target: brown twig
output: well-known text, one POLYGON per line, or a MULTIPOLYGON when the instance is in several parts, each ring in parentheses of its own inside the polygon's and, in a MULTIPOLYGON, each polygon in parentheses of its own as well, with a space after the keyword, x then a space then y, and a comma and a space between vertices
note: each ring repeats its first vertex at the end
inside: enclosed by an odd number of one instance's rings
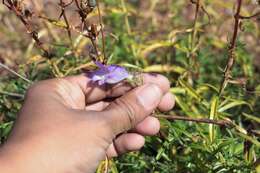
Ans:
POLYGON ((93 1, 85 0, 72 0, 66 4, 63 0, 59 0, 59 5, 61 9, 61 12, 58 20, 53 19, 49 18, 44 15, 40 13, 37 15, 33 12, 27 9, 23 10, 23 3, 22 5, 23 0, 19 1, 20 0, 2 0, 3 4, 11 11, 15 13, 16 15, 21 21, 25 26, 27 31, 32 37, 36 43, 38 47, 42 50, 46 56, 50 57, 48 51, 40 40, 37 31, 32 28, 30 17, 35 16, 51 23, 63 29, 66 29, 69 38, 72 46, 73 46, 72 31, 74 31, 90 39, 95 52, 94 54, 90 53, 90 57, 92 61, 96 61, 99 56, 100 58, 100 53, 97 42, 101 30, 102 35, 103 54, 104 56, 103 62, 104 64, 106 59, 105 50, 105 38, 103 29, 102 18, 99 6, 99 2, 94 0, 93 1), (81 20, 81 30, 77 27, 71 25, 67 16, 66 9, 69 6, 73 4, 74 3, 77 9, 77 12, 81 20), (99 20, 100 25, 101 29, 100 29, 98 25, 90 23, 87 18, 88 16, 96 7, 98 8, 99 20), (61 16, 65 22, 60 21, 61 16))
POLYGON ((258 130, 250 130, 250 133, 254 134, 256 136, 260 136, 260 131, 258 130))
POLYGON ((61 13, 59 17, 59 20, 62 16, 67 26, 67 29, 66 27, 68 35, 71 45, 73 46, 72 36, 70 26, 66 13, 66 7, 70 6, 70 5, 75 1, 71 0, 71 2, 67 3, 67 4, 62 1, 64 0, 60 0, 59 6, 61 7, 61 13))
POLYGON ((192 32, 190 48, 189 54, 190 60, 189 58, 189 63, 191 67, 192 68, 193 68, 195 72, 192 73, 195 74, 198 78, 199 74, 199 63, 197 60, 197 55, 196 53, 199 46, 200 40, 199 33, 198 29, 199 31, 198 25, 199 15, 201 11, 205 13, 208 17, 210 22, 210 16, 202 4, 202 1, 200 0, 190 0, 191 3, 195 5, 195 15, 193 24, 193 28, 192 32))
MULTIPOLYGON (((83 1, 74 0, 75 3, 77 8, 78 13, 81 19, 81 29, 84 34, 85 32, 84 36, 90 39, 95 51, 96 57, 99 57, 99 52, 98 47, 96 41, 99 34, 99 30, 98 32, 97 27, 95 24, 89 24, 89 21, 88 23, 87 18, 88 14, 92 12, 94 8, 94 6, 88 6, 91 4, 84 4, 83 1)), ((90 59, 91 57, 92 61, 96 61, 96 58, 91 55, 90 54, 90 59)))
MULTIPOLYGON (((22 2, 18 1, 6 0, 2 0, 2 3, 11 11, 16 15, 23 24, 24 25, 26 29, 28 34, 30 34, 34 41, 35 41, 37 46, 43 51, 45 56, 49 57, 50 55, 48 51, 44 46, 42 42, 40 40, 38 36, 38 32, 35 30, 33 28, 26 15, 23 10, 23 6, 22 2)), ((27 16, 28 14, 28 13, 32 14, 33 13, 28 10, 26 10, 27 16)))
POLYGON ((219 92, 219 96, 221 96, 224 90, 229 82, 229 81, 231 77, 232 69, 234 65, 235 61, 235 53, 236 43, 239 31, 240 21, 241 23, 240 13, 242 8, 242 4, 243 0, 237 0, 237 8, 236 12, 234 16, 235 22, 233 34, 233 36, 228 49, 228 61, 226 67, 224 71, 224 77, 222 82, 221 85, 219 92))
POLYGON ((92 7, 90 7, 87 5, 83 3, 85 2, 81 1, 79 2, 78 0, 74 0, 75 3, 77 8, 78 13, 81 19, 81 27, 83 32, 88 26, 87 18, 88 14, 92 12, 94 8, 92 7))
MULTIPOLYGON (((230 129, 234 128, 235 130, 236 131, 241 133, 241 128, 230 120, 215 120, 204 118, 193 118, 185 116, 171 115, 165 115, 159 114, 161 115, 155 114, 154 113, 154 117, 159 118, 165 119, 172 122, 177 121, 185 121, 199 123, 212 124, 217 125, 221 127, 230 128, 230 129)), ((251 134, 255 136, 260 136, 260 135, 259 131, 255 130, 246 131, 245 129, 246 134, 251 134)))
MULTIPOLYGON (((210 15, 204 6, 200 4, 200 7, 205 14, 207 15, 209 22, 210 24, 211 22, 211 16, 210 15)), ((195 1, 196 0, 190 0, 191 3, 197 5, 199 2, 199 0, 195 1)))
POLYGON ((181 120, 182 121, 189 121, 199 123, 203 123, 219 125, 220 126, 231 127, 233 126, 231 121, 225 120, 214 120, 203 118, 193 118, 184 116, 168 115, 155 115, 155 117, 159 118, 163 118, 168 120, 171 121, 181 120))
POLYGON ((25 77, 18 73, 12 69, 10 68, 6 65, 0 62, 0 68, 3 68, 9 72, 22 79, 28 83, 30 84, 33 82, 31 81, 25 77))
POLYGON ((201 0, 193 1, 195 0, 191 0, 192 3, 196 5, 195 15, 193 27, 192 43, 191 49, 192 49, 194 48, 196 43, 195 42, 196 37, 197 33, 197 27, 199 12, 201 6, 200 1, 201 0))

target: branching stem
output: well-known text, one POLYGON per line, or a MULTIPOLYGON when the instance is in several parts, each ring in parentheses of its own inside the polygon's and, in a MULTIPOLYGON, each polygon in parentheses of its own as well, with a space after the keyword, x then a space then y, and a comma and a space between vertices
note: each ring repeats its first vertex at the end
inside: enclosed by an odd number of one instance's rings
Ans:
POLYGON ((240 13, 242 8, 242 4, 243 0, 237 0, 237 8, 236 13, 234 16, 235 22, 232 39, 229 46, 228 51, 228 61, 226 67, 224 71, 224 78, 221 85, 219 92, 219 96, 221 96, 224 90, 229 82, 230 79, 232 74, 232 69, 234 65, 235 61, 235 55, 236 43, 239 31, 239 28, 241 20, 240 13))
POLYGON ((50 55, 48 51, 43 45, 43 44, 40 40, 38 36, 38 32, 34 30, 33 29, 33 28, 25 15, 22 10, 22 2, 15 3, 11 0, 2 0, 3 4, 11 11, 15 14, 25 27, 27 31, 31 36, 36 43, 39 48, 43 51, 45 56, 49 57, 50 55))

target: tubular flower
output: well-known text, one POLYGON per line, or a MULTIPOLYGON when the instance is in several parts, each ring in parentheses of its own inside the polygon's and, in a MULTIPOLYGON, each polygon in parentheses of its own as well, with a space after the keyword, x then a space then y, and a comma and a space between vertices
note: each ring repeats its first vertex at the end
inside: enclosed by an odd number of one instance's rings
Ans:
POLYGON ((90 75, 91 80, 94 82, 98 82, 99 85, 110 84, 115 84, 120 82, 126 79, 130 76, 128 72, 125 68, 118 65, 105 65, 98 61, 95 62, 99 69, 96 70, 91 72, 90 75))

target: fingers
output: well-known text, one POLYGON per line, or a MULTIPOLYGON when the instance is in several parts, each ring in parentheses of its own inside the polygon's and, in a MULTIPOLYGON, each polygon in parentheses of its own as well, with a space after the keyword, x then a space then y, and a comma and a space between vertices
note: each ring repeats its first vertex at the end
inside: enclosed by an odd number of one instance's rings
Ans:
MULTIPOLYGON (((118 97, 122 95, 132 89, 134 89, 126 82, 122 82, 116 85, 104 85, 100 86, 95 83, 91 82, 91 78, 90 80, 86 75, 81 75, 77 76, 73 76, 65 78, 66 79, 74 83, 79 86, 84 93, 86 97, 86 103, 91 104, 89 103, 94 103, 98 101, 102 100, 106 98, 111 98, 118 97)), ((163 91, 168 91, 170 87, 170 86, 169 82, 167 78, 161 75, 155 74, 142 74, 142 76, 144 84, 151 83, 158 85, 163 91)))
POLYGON ((164 91, 155 84, 147 84, 142 86, 138 87, 112 102, 105 110, 101 112, 102 117, 108 121, 108 126, 114 135, 117 135, 121 133, 131 129, 141 122, 155 110, 159 104, 163 96, 167 91, 164 91))
POLYGON ((121 135, 117 138, 116 138, 112 144, 108 147, 107 152, 108 157, 115 157, 119 155, 123 154, 127 152, 140 150, 144 145, 145 141, 144 137, 141 135, 134 133, 127 133, 121 135))
MULTIPOLYGON (((175 105, 175 99, 174 95, 169 92, 165 94, 162 99, 158 106, 158 109, 163 112, 170 111, 175 105)), ((90 104, 86 106, 86 110, 99 111, 101 111, 105 109, 112 101, 112 98, 111 101, 101 101, 96 103, 90 104)))
POLYGON ((150 136, 155 135, 159 132, 160 128, 160 123, 158 119, 154 117, 150 116, 146 118, 143 121, 136 125, 134 129, 130 131, 137 133, 138 133, 145 136, 150 136))
POLYGON ((162 99, 158 106, 159 110, 163 112, 170 111, 175 105, 175 98, 173 94, 169 92, 165 94, 162 99))
POLYGON ((106 98, 110 98, 117 97, 132 89, 132 87, 128 84, 125 82, 120 83, 115 85, 103 85, 99 86, 97 83, 93 83, 86 75, 79 75, 77 76, 73 76, 65 78, 71 82, 72 82, 80 87, 85 96, 86 104, 89 104, 97 102, 102 100, 106 98))
POLYGON ((142 74, 143 82, 145 84, 155 84, 159 86, 159 89, 160 87, 162 91, 167 92, 169 91, 170 87, 170 83, 168 79, 164 76, 159 74, 155 74, 147 73, 146 74, 142 74))
POLYGON ((85 110, 90 111, 101 111, 105 109, 110 103, 109 102, 102 101, 92 104, 86 106, 85 109, 85 110))

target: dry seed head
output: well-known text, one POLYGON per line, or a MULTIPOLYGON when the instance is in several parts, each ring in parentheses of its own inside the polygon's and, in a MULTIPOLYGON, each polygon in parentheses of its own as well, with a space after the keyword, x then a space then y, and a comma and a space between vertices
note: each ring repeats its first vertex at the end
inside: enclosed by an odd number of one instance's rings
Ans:
POLYGON ((143 85, 144 82, 142 76, 140 72, 138 72, 132 71, 134 72, 130 72, 129 77, 128 76, 127 81, 131 86, 136 87, 143 85))

